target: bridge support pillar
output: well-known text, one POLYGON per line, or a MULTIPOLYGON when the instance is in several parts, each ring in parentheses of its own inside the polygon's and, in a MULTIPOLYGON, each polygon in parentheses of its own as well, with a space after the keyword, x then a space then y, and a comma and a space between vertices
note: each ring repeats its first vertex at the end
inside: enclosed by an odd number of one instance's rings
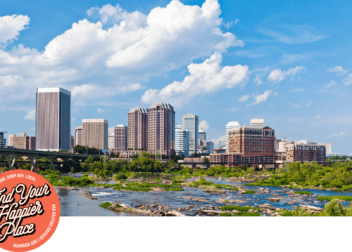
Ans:
POLYGON ((12 164, 12 169, 13 169, 15 162, 17 158, 17 156, 18 155, 14 154, 11 156, 13 157, 12 164))
POLYGON ((51 156, 47 158, 49 159, 53 172, 54 171, 55 171, 54 161, 55 157, 51 156))
POLYGON ((10 154, 4 154, 5 157, 7 161, 9 169, 12 170, 13 168, 12 163, 10 159, 10 154))
POLYGON ((29 156, 29 159, 30 157, 32 168, 31 166, 31 171, 36 172, 36 164, 38 157, 39 156, 35 155, 33 156, 29 156))

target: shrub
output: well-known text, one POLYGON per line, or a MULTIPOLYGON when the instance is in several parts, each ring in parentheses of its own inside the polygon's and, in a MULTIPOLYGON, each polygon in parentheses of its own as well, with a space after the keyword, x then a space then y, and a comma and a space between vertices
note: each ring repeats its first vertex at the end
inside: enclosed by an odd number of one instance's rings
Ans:
POLYGON ((118 174, 115 176, 113 177, 117 180, 122 179, 127 179, 127 176, 124 174, 118 174))
POLYGON ((222 206, 221 209, 223 211, 230 211, 234 210, 246 212, 251 209, 256 210, 258 210, 259 212, 260 208, 252 207, 246 207, 233 205, 231 206, 222 206))
POLYGON ((233 213, 232 216, 260 216, 260 215, 259 213, 251 212, 236 212, 238 213, 233 213))
POLYGON ((325 209, 320 214, 320 216, 345 216, 346 214, 346 210, 338 199, 334 199, 329 202, 330 203, 325 204, 325 209))
POLYGON ((317 199, 321 201, 332 201, 334 199, 338 199, 346 201, 352 201, 352 196, 319 196, 317 199))
POLYGON ((257 192, 253 190, 248 190, 242 193, 243 194, 254 194, 257 192))
POLYGON ((106 209, 108 209, 112 204, 109 202, 105 202, 101 204, 100 203, 100 207, 102 207, 106 209))

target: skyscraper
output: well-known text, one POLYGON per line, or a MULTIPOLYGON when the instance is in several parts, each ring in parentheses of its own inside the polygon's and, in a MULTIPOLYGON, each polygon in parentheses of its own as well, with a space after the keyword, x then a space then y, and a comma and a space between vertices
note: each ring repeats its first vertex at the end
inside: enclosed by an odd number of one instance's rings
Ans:
POLYGON ((121 125, 114 126, 114 150, 115 152, 119 152, 126 151, 127 149, 127 126, 121 124, 121 125))
POLYGON ((107 150, 108 148, 108 121, 103 119, 83 119, 82 122, 82 142, 83 146, 93 147, 100 150, 104 149, 107 150))
POLYGON ((131 150, 142 150, 140 149, 147 150, 148 148, 148 109, 144 108, 132 108, 128 114, 128 131, 127 138, 128 136, 127 148, 131 150))
POLYGON ((175 112, 173 108, 170 104, 164 103, 153 103, 148 112, 148 152, 153 153, 158 153, 163 155, 167 155, 175 151, 175 112))
POLYGON ((7 133, 5 132, 0 132, 0 148, 3 147, 7 146, 6 145, 6 138, 4 138, 4 133, 7 133))
POLYGON ((175 128, 175 147, 176 155, 183 155, 184 157, 188 157, 189 147, 189 133, 187 129, 186 130, 182 130, 182 125, 176 125, 175 128))
POLYGON ((200 130, 199 133, 199 139, 204 142, 206 141, 206 132, 205 132, 202 130, 200 130))
POLYGON ((78 145, 82 145, 80 146, 84 145, 82 143, 82 130, 83 130, 82 126, 79 126, 75 128, 75 131, 74 140, 75 138, 74 142, 75 140, 74 146, 78 145))
POLYGON ((188 129, 189 133, 189 150, 190 154, 196 153, 197 152, 198 144, 198 137, 199 121, 199 117, 196 115, 189 114, 187 115, 183 115, 182 118, 182 130, 184 130, 188 129))
MULTIPOLYGON (((229 130, 235 127, 240 126, 240 123, 237 121, 230 121, 226 126, 226 153, 229 153, 229 130)), ((220 146, 219 147, 220 149, 220 146)))
POLYGON ((59 88, 38 88, 36 95, 36 138, 37 150, 52 151, 66 150, 69 151, 71 143, 71 93, 65 89, 59 88))

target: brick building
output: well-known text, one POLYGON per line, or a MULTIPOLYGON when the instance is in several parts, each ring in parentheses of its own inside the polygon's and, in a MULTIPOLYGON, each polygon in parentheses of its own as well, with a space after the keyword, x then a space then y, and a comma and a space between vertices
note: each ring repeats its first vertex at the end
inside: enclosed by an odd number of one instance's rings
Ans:
POLYGON ((35 150, 36 148, 36 138, 34 137, 26 136, 28 135, 24 132, 20 134, 22 135, 20 136, 16 136, 13 134, 9 135, 9 146, 13 146, 14 147, 17 149, 31 150, 35 150))
POLYGON ((310 162, 315 161, 319 163, 325 163, 326 161, 326 151, 325 146, 321 145, 311 144, 307 144, 295 143, 293 144, 287 144, 286 147, 286 161, 291 162, 310 162))

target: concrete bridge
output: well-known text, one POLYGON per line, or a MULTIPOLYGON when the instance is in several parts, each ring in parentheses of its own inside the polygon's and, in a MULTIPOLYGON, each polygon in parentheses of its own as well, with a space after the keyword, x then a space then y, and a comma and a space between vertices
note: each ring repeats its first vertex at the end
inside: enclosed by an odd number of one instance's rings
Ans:
POLYGON ((70 159, 74 161, 79 161, 81 162, 89 157, 89 155, 75 154, 68 153, 37 151, 30 150, 16 149, 12 149, 0 148, 0 155, 4 156, 6 159, 10 170, 12 170, 17 158, 23 157, 27 157, 31 162, 32 168, 31 166, 31 171, 35 171, 36 169, 36 163, 38 159, 39 158, 44 157, 49 159, 51 165, 53 170, 55 170, 54 163, 55 158, 60 158, 63 162, 67 162, 70 159), (11 162, 10 157, 11 155, 13 159, 11 162))

